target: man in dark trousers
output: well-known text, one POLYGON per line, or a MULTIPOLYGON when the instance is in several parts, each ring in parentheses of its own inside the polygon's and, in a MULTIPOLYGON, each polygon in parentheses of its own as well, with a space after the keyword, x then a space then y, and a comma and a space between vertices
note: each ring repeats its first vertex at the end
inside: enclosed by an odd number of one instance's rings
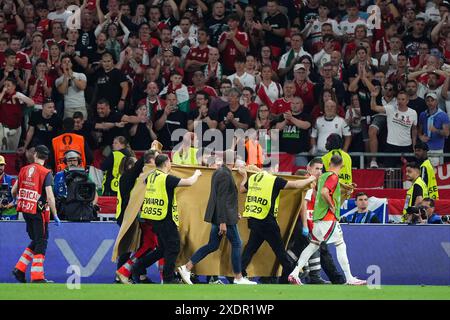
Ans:
POLYGON ((47 246, 48 236, 48 224, 51 211, 58 227, 60 222, 57 214, 54 195, 52 187, 53 181, 52 171, 44 167, 44 163, 48 159, 50 152, 46 146, 42 145, 35 146, 33 157, 35 162, 22 168, 19 173, 18 178, 12 189, 13 198, 17 196, 17 212, 22 212, 24 218, 26 223, 27 232, 31 240, 31 242, 25 250, 17 263, 13 272, 14 277, 20 282, 25 283, 26 281, 25 275, 27 267, 31 261, 31 282, 36 283, 46 283, 51 282, 44 277, 44 263, 47 246))
POLYGON ((231 256, 233 271, 235 275, 234 284, 243 284, 252 285, 257 283, 249 280, 241 275, 241 241, 237 225, 239 219, 238 208, 238 192, 231 171, 234 165, 234 151, 228 149, 224 155, 225 163, 219 165, 213 175, 211 181, 211 191, 205 215, 204 221, 211 223, 211 229, 209 242, 195 252, 187 264, 181 266, 177 269, 183 281, 188 284, 193 284, 190 278, 192 268, 209 254, 218 249, 223 235, 226 235, 232 246, 231 256))
POLYGON ((240 167, 239 172, 244 176, 240 186, 240 191, 244 193, 247 192, 243 216, 248 218, 248 226, 250 230, 250 234, 248 242, 242 254, 242 270, 245 275, 245 271, 253 256, 264 242, 267 241, 284 269, 291 271, 293 267, 292 263, 289 259, 281 235, 280 229, 277 220, 280 191, 284 189, 303 189, 316 180, 316 176, 311 176, 304 180, 288 181, 280 177, 275 176, 268 172, 262 171, 253 175, 248 180, 246 170, 240 167))
MULTIPOLYGON (((151 265, 162 258, 164 258, 163 279, 164 284, 173 284, 180 283, 174 278, 175 262, 180 250, 180 238, 178 230, 179 221, 175 191, 176 187, 186 187, 191 186, 196 183, 201 174, 201 170, 196 170, 194 174, 190 177, 181 179, 175 176, 169 174, 171 167, 171 162, 167 155, 159 154, 155 160, 156 169, 150 173, 146 180, 146 189, 143 203, 140 215, 141 219, 150 219, 153 225, 153 229, 157 236, 158 242, 157 248, 140 260, 141 264, 151 265)), ((136 270, 141 270, 137 262, 135 265, 136 270)))

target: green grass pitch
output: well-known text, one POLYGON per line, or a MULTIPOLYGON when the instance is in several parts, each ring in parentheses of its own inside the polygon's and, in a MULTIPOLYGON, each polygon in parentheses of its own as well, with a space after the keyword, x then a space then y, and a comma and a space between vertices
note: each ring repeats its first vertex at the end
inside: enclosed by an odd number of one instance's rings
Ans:
POLYGON ((450 300, 450 286, 381 286, 381 289, 370 289, 365 286, 356 287, 341 285, 307 285, 303 286, 285 285, 265 285, 249 286, 227 285, 160 285, 156 284, 150 285, 91 284, 82 284, 80 289, 69 290, 65 284, 0 284, 0 299, 17 300, 55 299, 60 300, 107 300, 111 299, 118 300, 141 300, 145 299, 160 300, 291 300, 300 300, 317 299, 324 300, 328 299, 359 300, 394 300, 399 299, 413 300, 417 299, 450 300))

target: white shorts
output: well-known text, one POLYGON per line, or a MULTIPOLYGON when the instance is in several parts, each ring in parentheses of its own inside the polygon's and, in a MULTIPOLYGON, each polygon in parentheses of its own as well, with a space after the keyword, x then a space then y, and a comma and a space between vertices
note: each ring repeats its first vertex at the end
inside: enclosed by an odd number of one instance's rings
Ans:
POLYGON ((341 227, 338 221, 315 221, 312 232, 312 241, 316 242, 335 243, 343 242, 343 235, 341 227))

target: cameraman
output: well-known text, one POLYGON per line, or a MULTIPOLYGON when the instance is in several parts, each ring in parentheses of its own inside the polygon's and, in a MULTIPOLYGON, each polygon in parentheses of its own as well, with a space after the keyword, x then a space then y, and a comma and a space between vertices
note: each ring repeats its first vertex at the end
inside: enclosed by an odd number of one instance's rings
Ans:
POLYGON ((0 216, 9 216, 16 215, 15 207, 15 203, 14 199, 11 194, 11 190, 13 185, 13 176, 8 175, 4 172, 6 163, 4 157, 0 155, 0 216))
POLYGON ((442 221, 440 216, 434 212, 435 210, 435 201, 430 198, 426 198, 422 200, 421 206, 424 210, 426 214, 426 219, 424 223, 433 224, 443 224, 443 221, 442 221))
MULTIPOLYGON (((64 217, 67 214, 62 210, 65 204, 68 194, 67 182, 67 178, 71 171, 75 170, 80 169, 84 171, 85 169, 82 165, 82 159, 81 155, 78 151, 74 150, 67 150, 64 155, 64 163, 68 166, 64 170, 56 173, 54 181, 54 191, 58 210, 64 217)), ((96 191, 92 203, 93 208, 97 208, 98 196, 96 191)))

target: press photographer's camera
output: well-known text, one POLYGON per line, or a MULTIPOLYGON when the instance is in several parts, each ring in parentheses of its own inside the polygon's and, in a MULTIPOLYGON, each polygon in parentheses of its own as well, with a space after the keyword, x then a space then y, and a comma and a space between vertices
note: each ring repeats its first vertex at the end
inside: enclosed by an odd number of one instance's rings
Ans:
POLYGON ((416 222, 417 221, 419 216, 422 218, 420 219, 426 220, 427 218, 426 208, 420 205, 416 207, 410 207, 406 209, 406 213, 414 215, 414 220, 413 218, 412 222, 416 222))
POLYGON ((0 204, 3 206, 5 206, 9 204, 9 188, 7 184, 1 184, 0 187, 0 204))

